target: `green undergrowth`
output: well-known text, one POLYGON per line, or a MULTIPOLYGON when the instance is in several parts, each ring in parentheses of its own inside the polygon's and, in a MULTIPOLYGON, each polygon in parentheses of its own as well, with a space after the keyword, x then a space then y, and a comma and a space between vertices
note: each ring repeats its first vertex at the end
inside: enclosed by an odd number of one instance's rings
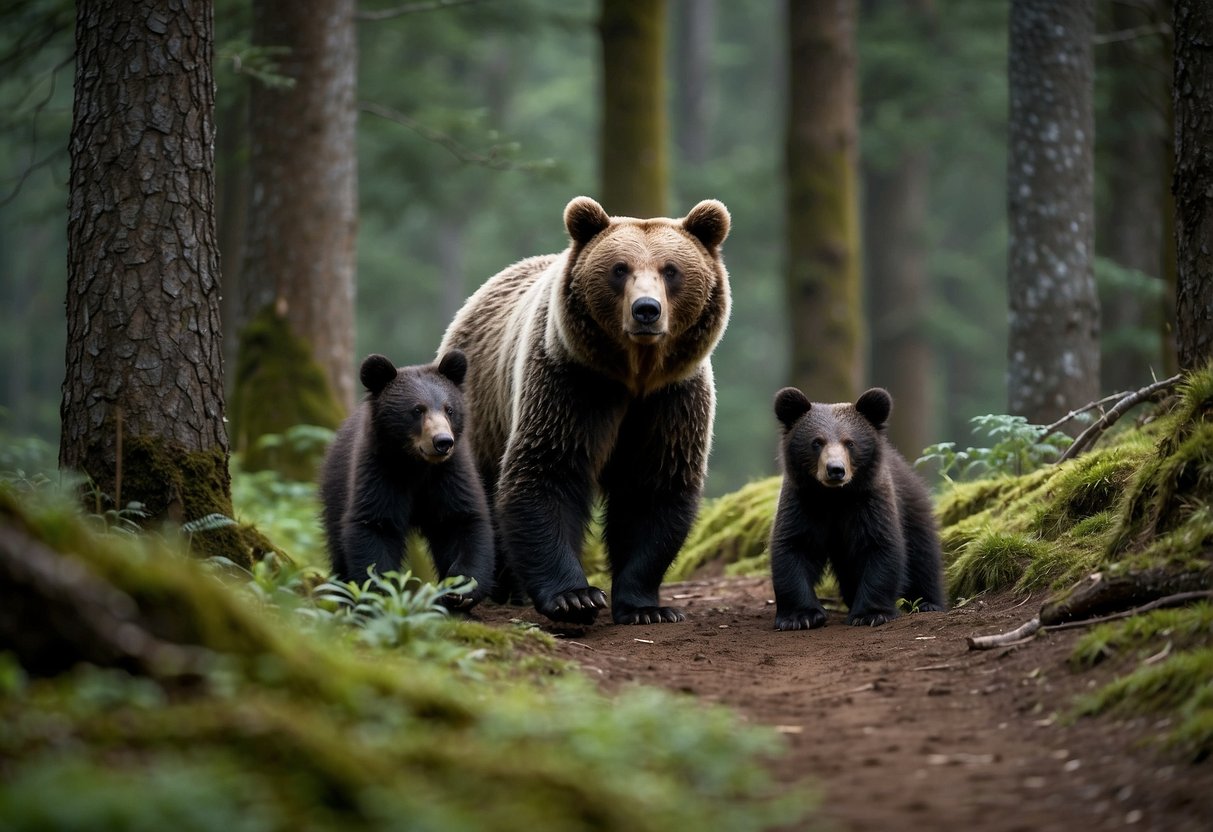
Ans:
POLYGON ((572 830, 758 829, 801 824, 810 808, 806 790, 775 786, 769 764, 784 748, 770 729, 745 725, 731 712, 663 691, 636 687, 608 697, 553 657, 550 638, 527 628, 490 628, 466 619, 423 617, 392 649, 307 596, 297 573, 258 567, 252 580, 230 581, 159 537, 99 534, 75 509, 0 486, 0 546, 7 604, 18 591, 32 615, 21 628, 0 620, 7 652, 0 655, 0 811, 6 829, 245 829, 572 830), (189 665, 111 652, 104 623, 72 601, 103 598, 128 627, 194 657, 189 665), (58 638, 57 662, 47 662, 39 648, 47 636, 58 638), (69 585, 47 584, 38 575, 71 575, 69 585))

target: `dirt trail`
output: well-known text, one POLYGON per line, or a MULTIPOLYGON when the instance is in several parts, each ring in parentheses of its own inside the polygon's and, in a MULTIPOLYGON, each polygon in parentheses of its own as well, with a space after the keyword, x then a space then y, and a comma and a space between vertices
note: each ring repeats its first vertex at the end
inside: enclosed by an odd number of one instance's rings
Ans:
MULTIPOLYGON (((795 633, 775 632, 771 584, 764 579, 716 579, 663 586, 663 602, 683 606, 689 615, 683 624, 626 627, 603 624, 563 633, 558 650, 609 689, 633 682, 659 685, 733 707, 752 721, 775 726, 789 738, 789 752, 780 765, 789 780, 810 774, 821 787, 824 814, 838 830, 962 828, 998 831, 1128 829, 1205 832, 1213 828, 1213 764, 1191 765, 1139 744, 1162 727, 1147 720, 1084 719, 1068 725, 1061 719, 1076 692, 1109 678, 1110 668, 1073 675, 1064 665, 1077 633, 1048 634, 1026 646, 983 652, 967 651, 965 636, 1009 630, 1033 614, 1041 599, 995 598, 946 613, 905 616, 881 628, 849 628, 835 612, 824 629, 795 633)), ((546 626, 547 621, 531 610, 488 606, 481 614, 490 622, 520 617, 546 626)))

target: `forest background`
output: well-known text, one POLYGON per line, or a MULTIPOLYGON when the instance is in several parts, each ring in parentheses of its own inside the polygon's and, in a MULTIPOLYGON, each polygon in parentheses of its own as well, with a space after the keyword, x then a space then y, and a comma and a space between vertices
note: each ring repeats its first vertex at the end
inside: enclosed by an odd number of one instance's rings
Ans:
MULTIPOLYGON (((401 364, 429 361, 453 312, 484 279, 515 260, 564 247, 561 210, 577 193, 602 197, 603 75, 616 65, 602 53, 597 0, 411 3, 413 13, 375 17, 394 3, 362 3, 357 28, 357 226, 355 343, 348 380, 362 355, 381 351, 401 364)), ((928 443, 969 438, 971 416, 1007 411, 1007 78, 1008 4, 1001 0, 861 3, 852 52, 840 65, 856 74, 857 153, 844 162, 858 183, 864 291, 847 312, 862 324, 852 356, 854 386, 886 385, 898 402, 894 421, 911 427, 894 437, 912 459, 928 443)), ((789 302, 789 231, 785 198, 789 56, 784 4, 674 0, 667 5, 663 69, 669 178, 662 187, 666 214, 680 216, 701 198, 720 198, 733 212, 733 228, 724 248, 734 291, 733 321, 714 359, 720 401, 708 493, 718 495, 776 470, 772 392, 793 379, 793 329, 823 329, 828 311, 789 302)), ((71 119, 74 8, 57 0, 9 3, 0 37, 0 275, 0 432, 57 443, 65 336, 67 141, 71 119)), ((1102 392, 1135 387, 1174 371, 1165 318, 1175 292, 1164 288, 1170 173, 1170 48, 1162 4, 1099 2, 1095 46, 1096 275, 1102 300, 1102 392)), ((280 81, 282 55, 252 48, 253 13, 246 2, 216 2, 217 213, 224 294, 224 348, 230 413, 240 330, 249 313, 240 307, 250 152, 248 96, 280 81)), ((807 387, 811 398, 841 398, 854 392, 807 387)), ((271 396, 253 406, 275 407, 271 396)))

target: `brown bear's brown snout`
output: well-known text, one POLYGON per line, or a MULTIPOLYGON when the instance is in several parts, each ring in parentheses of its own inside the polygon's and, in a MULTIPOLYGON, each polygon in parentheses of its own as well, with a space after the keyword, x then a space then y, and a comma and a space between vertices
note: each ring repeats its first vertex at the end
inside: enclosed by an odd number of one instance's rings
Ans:
POLYGON ((631 305, 631 312, 634 319, 639 323, 645 326, 650 326, 658 321, 661 315, 661 305, 659 301, 652 297, 646 296, 638 299, 631 305))

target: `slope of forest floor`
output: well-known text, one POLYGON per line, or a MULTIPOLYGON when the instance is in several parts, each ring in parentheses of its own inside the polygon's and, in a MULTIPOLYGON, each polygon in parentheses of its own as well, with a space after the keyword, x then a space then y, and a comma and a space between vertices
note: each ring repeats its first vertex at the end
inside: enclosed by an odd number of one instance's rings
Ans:
MULTIPOLYGON (((777 765, 788 784, 809 776, 819 785, 823 817, 833 829, 970 828, 985 830, 1116 829, 1207 830, 1213 813, 1213 766, 1188 763, 1154 742, 1169 726, 1156 718, 1074 717, 1075 696, 1102 686, 1118 671, 1115 666, 1073 671, 1068 662, 1080 632, 1051 633, 1019 646, 982 652, 968 651, 965 637, 1011 630, 1038 610, 1042 597, 1000 595, 976 600, 944 614, 908 615, 880 628, 848 628, 840 613, 831 613, 828 627, 810 632, 775 632, 772 588, 766 578, 716 578, 665 585, 662 602, 683 606, 688 614, 684 624, 628 627, 605 624, 559 632, 558 653, 575 662, 605 689, 613 692, 634 684, 655 685, 734 708, 748 721, 773 726, 788 739, 789 751, 777 765)), ((548 627, 533 610, 489 605, 477 615, 493 625, 520 618, 548 627)))

